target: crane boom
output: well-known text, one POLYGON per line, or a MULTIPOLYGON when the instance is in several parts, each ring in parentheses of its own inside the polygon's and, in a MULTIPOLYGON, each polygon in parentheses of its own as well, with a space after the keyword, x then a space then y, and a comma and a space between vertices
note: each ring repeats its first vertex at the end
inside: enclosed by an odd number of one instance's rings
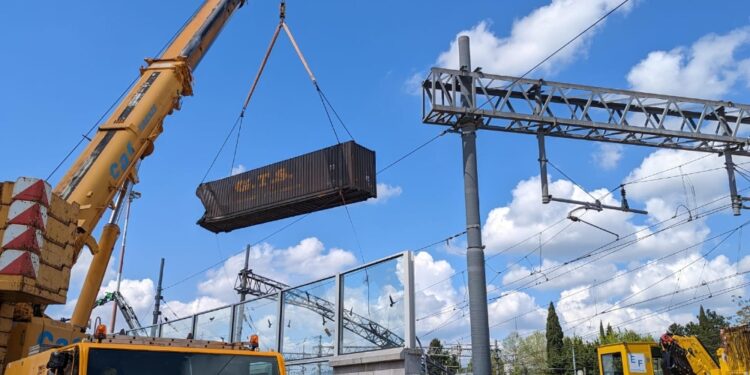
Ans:
MULTIPOLYGON (((118 193, 120 203, 137 179, 137 169, 140 161, 153 152, 154 143, 163 130, 164 119, 180 107, 181 98, 192 94, 192 74, 232 14, 244 4, 245 0, 206 0, 157 57, 147 59, 138 79, 115 107, 109 118, 102 122, 88 144, 53 190, 46 181, 21 176, 16 182, 0 182, 0 236, 3 240, 0 249, 0 265, 6 265, 0 272, 0 374, 7 363, 27 356, 33 345, 63 345, 80 340, 88 324, 119 230, 117 220, 120 204, 113 201, 118 193), (64 303, 67 297, 71 269, 85 244, 91 250, 93 257, 69 323, 55 321, 43 314, 47 305, 64 303), (98 242, 92 236, 106 210, 114 207, 111 219, 102 227, 98 242)), ((124 316, 132 311, 124 309, 124 316)))
POLYGON ((87 323, 111 253, 112 246, 120 232, 115 223, 104 225, 101 241, 97 247, 90 236, 104 213, 112 204, 115 194, 123 190, 128 181, 136 181, 135 164, 153 151, 155 139, 163 132, 163 122, 166 116, 179 109, 181 97, 192 95, 192 73, 233 12, 243 4, 245 0, 207 0, 157 59, 146 59, 147 65, 140 69, 140 77, 109 118, 101 125, 89 144, 55 188, 55 192, 68 202, 80 205, 78 224, 79 236, 76 240, 76 255, 85 243, 91 246, 94 256, 71 321, 73 325, 83 328, 87 323))

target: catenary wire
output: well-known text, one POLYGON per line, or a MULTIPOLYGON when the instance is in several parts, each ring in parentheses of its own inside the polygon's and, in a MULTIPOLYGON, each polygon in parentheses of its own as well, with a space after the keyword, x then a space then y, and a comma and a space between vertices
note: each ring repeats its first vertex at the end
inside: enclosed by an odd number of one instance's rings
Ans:
POLYGON ((389 164, 377 171, 376 175, 378 175, 404 160, 431 143, 437 139, 451 131, 451 129, 449 128, 429 139, 425 142, 416 147, 389 164))
MULTIPOLYGON (((622 239, 629 237, 638 233, 644 230, 648 230, 654 227, 665 223, 670 220, 677 218, 677 217, 685 215, 687 213, 682 213, 684 214, 676 215, 672 219, 668 219, 661 222, 640 230, 632 233, 622 239)), ((728 204, 717 209, 710 210, 696 216, 709 216, 720 211, 728 208, 728 204)), ((568 261, 556 268, 559 268, 568 265, 580 260, 588 258, 591 255, 584 255, 576 258, 570 261, 568 261)), ((696 210, 700 208, 708 206, 721 200, 727 198, 724 196, 704 204, 696 208, 696 210)), ((671 229, 679 225, 689 222, 689 220, 683 222, 674 224, 664 229, 654 233, 654 234, 659 233, 663 231, 671 229)), ((610 281, 609 280, 605 280, 591 287, 596 287, 605 283, 610 281)), ((445 307, 449 309, 462 304, 463 303, 459 303, 445 307)), ((600 250, 607 245, 602 246, 589 253, 594 254, 596 250, 600 250)), ((441 281, 429 287, 431 287, 445 281, 446 280, 441 281)), ((561 276, 559 275, 551 277, 553 279, 561 276)), ((613 250, 618 251, 623 249, 621 247, 619 250, 616 248, 613 250)), ((619 277, 622 275, 615 275, 615 277, 619 277)), ((499 298, 505 297, 505 295, 498 297, 499 298)), ((610 254, 605 254, 605 256, 611 254, 612 252, 608 253, 610 254)), ((551 272, 548 268, 546 272, 551 272)), ((551 281, 549 278, 545 282, 551 281)), ((537 283, 537 284, 531 286, 539 285, 541 283, 537 283)), ((748 189, 746 187, 743 191, 748 189)), ((527 239, 522 242, 528 241, 527 239)), ((602 257, 594 260, 598 260, 602 257)), ((523 289, 529 289, 527 287, 523 289)), ((517 279, 513 282, 518 281, 517 279)), ((534 236, 530 237, 533 238, 534 236)), ((511 291, 516 292, 517 291, 511 291)), ((618 241, 613 241, 616 242, 618 241)), ((545 277, 546 279, 546 274, 545 277)), ((495 288, 498 289, 500 288, 495 288)))
MULTIPOLYGON (((527 315, 537 311, 543 310, 542 308, 538 308, 526 312, 511 318, 505 321, 503 321, 492 326, 489 328, 494 328, 494 327, 508 322, 513 320, 527 315)), ((446 322, 441 326, 445 327, 455 322, 446 322)), ((507 294, 497 298, 491 299, 489 300, 491 301, 500 298, 504 297, 509 294, 507 294)), ((454 305, 457 306, 461 304, 459 303, 454 305)), ((564 296, 560 299, 564 298, 568 298, 564 296)), ((453 306, 451 306, 446 307, 449 308, 453 306)), ((589 289, 592 288, 590 285, 589 289)), ((462 308, 465 309, 465 307, 462 308)))

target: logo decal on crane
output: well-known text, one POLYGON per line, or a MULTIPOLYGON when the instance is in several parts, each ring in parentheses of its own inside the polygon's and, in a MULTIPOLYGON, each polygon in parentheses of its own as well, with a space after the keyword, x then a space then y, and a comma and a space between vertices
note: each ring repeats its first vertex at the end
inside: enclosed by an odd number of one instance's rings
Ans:
POLYGON ((119 162, 112 163, 110 166, 110 174, 112 178, 116 180, 120 178, 123 172, 127 169, 130 164, 130 158, 135 152, 134 148, 131 142, 128 142, 126 148, 125 152, 122 153, 119 159, 119 162))

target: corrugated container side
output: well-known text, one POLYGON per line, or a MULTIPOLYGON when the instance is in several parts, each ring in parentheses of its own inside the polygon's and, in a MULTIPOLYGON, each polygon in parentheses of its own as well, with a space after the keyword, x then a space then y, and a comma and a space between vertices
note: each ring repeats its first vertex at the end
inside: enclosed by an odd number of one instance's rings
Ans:
POLYGON ((197 222, 203 227, 214 232, 222 232, 352 203, 363 201, 376 196, 375 163, 375 153, 351 141, 331 147, 327 148, 219 180, 199 185, 196 193, 203 203, 206 210, 205 215, 197 222))

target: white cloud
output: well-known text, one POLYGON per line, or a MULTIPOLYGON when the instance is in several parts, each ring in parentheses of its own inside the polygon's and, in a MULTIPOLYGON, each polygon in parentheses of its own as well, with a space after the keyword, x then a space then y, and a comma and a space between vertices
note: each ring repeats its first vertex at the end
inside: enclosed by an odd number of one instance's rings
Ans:
MULTIPOLYGON (((692 152, 671 150, 659 150, 646 157, 639 166, 629 173, 624 182, 639 181, 643 182, 627 185, 628 196, 638 201, 645 202, 651 217, 657 220, 663 220, 673 216, 678 208, 684 212, 684 206, 694 210, 698 205, 718 199, 729 194, 728 181, 723 158, 716 155, 697 154, 692 152), (669 168, 683 166, 663 172, 669 168)), ((749 159, 742 157, 734 157, 735 163, 745 163, 749 159)))
POLYGON ((464 293, 454 288, 454 283, 462 284, 463 273, 456 273, 452 266, 445 260, 435 260, 431 254, 425 252, 417 252, 414 257, 415 285, 416 294, 415 307, 417 335, 421 335, 439 328, 441 330, 434 335, 441 335, 452 332, 456 332, 467 323, 460 314, 463 303, 465 299, 464 293), (448 322, 458 319, 462 322, 453 322, 449 325, 445 326, 448 322))
POLYGON ((233 166, 231 170, 231 174, 232 176, 242 173, 248 170, 247 169, 243 164, 240 164, 235 167, 233 166))
MULTIPOLYGON (((468 35, 471 39, 472 67, 482 67, 485 72, 497 74, 519 75, 525 72, 567 42, 621 2, 617 0, 553 0, 549 4, 536 9, 528 15, 514 21, 510 34, 506 37, 499 37, 490 30, 491 24, 487 21, 481 21, 471 29, 459 32, 458 35, 468 35)), ((584 34, 540 67, 542 73, 553 73, 585 54, 592 39, 600 25, 584 34)), ((439 56, 437 62, 438 66, 454 69, 458 68, 458 46, 455 40, 451 43, 449 50, 439 56)), ((623 9, 627 10, 632 7, 632 2, 625 5, 623 9)))
MULTIPOLYGON (((301 240, 297 245, 282 249, 278 249, 267 243, 260 244, 252 247, 250 253, 250 268, 260 275, 266 276, 288 284, 296 284, 332 275, 356 264, 357 260, 353 253, 339 248, 326 249, 324 245, 319 239, 312 237, 301 240)), ((244 252, 231 257, 219 267, 208 271, 206 279, 198 285, 198 290, 204 295, 228 302, 237 300, 237 295, 233 288, 238 272, 244 265, 244 252)))
POLYGON ((537 330, 544 329, 547 313, 541 306, 537 305, 535 298, 525 293, 522 292, 518 293, 513 293, 491 302, 488 307, 490 326, 496 326, 505 325, 504 329, 509 327, 515 330, 537 330))
POLYGON ((597 146, 597 150, 592 156, 593 161, 601 168, 605 170, 611 170, 616 168, 623 155, 623 146, 618 144, 606 143, 599 143, 597 146))
MULTIPOLYGON (((513 198, 509 205, 491 210, 483 227, 483 235, 488 254, 494 254, 536 234, 566 217, 570 211, 578 206, 554 202, 543 206, 541 199, 540 178, 536 176, 518 183, 512 194, 513 198)), ((542 235, 542 256, 560 260, 579 255, 586 250, 591 250, 614 239, 613 235, 580 222, 562 221, 542 235)), ((633 225, 628 222, 634 214, 610 210, 599 212, 590 212, 585 214, 585 220, 607 230, 623 235, 634 231, 633 225)), ((555 197, 587 201, 592 201, 588 194, 567 180, 551 180, 549 186, 550 194, 555 197)), ((537 237, 511 250, 511 254, 526 253, 538 247, 539 238, 537 237)), ((616 206, 620 204, 611 196, 601 199, 602 203, 616 206)), ((596 197, 604 197, 607 192, 604 188, 589 192, 596 197)))
MULTIPOLYGON (((491 30, 492 22, 487 20, 480 21, 470 29, 459 32, 447 51, 442 52, 435 63, 436 66, 452 69, 459 69, 457 36, 468 35, 471 40, 472 67, 482 67, 484 72, 495 74, 520 75, 524 73, 567 42, 621 2, 617 0, 552 0, 550 4, 537 8, 529 14, 514 21, 509 37, 498 36, 491 30)), ((586 54, 592 39, 604 22, 577 39, 537 69, 543 74, 553 74, 586 54)), ((418 72, 408 77, 404 84, 404 91, 413 95, 421 95, 421 84, 426 74, 422 72, 418 72)), ((620 11, 629 11, 632 7, 632 1, 622 7, 620 11)))
POLYGON ((162 310, 162 315, 167 317, 170 320, 174 320, 178 317, 184 317, 212 309, 227 305, 227 302, 219 299, 208 296, 198 296, 198 297, 188 302, 183 302, 175 300, 167 301, 164 305, 166 306, 162 310))
POLYGON ((409 77, 403 84, 403 91, 410 95, 417 96, 421 95, 422 91, 422 83, 425 78, 426 74, 423 72, 416 72, 409 77))
POLYGON ((606 283, 590 289, 591 284, 584 284, 562 291, 557 310, 569 327, 579 326, 578 331, 596 331, 599 320, 616 326, 626 323, 622 328, 636 329, 641 332, 651 332, 655 327, 664 329, 673 322, 684 323, 694 318, 698 304, 703 300, 719 313, 727 316, 732 314, 736 309, 731 302, 731 294, 745 294, 747 287, 731 292, 726 292, 748 281, 747 275, 736 275, 737 265, 722 254, 708 259, 694 252, 685 256, 665 262, 647 262, 645 267, 638 263, 638 271, 625 274, 613 283, 606 283))
POLYGON ((627 77, 628 81, 633 88, 640 91, 653 92, 683 96, 717 99, 726 94, 742 76, 750 77, 750 59, 737 60, 735 56, 738 49, 750 43, 750 27, 742 27, 723 35, 710 34, 703 37, 689 47, 678 47, 669 51, 653 51, 644 59, 631 69, 627 77))
MULTIPOLYGON (((256 272, 288 284, 295 284, 331 275, 357 264, 356 258, 352 253, 342 249, 334 248, 326 249, 321 241, 314 237, 304 239, 294 246, 282 249, 278 249, 269 244, 265 243, 252 247, 250 253, 250 265, 256 272)), ((237 300, 234 284, 238 272, 244 264, 244 253, 231 257, 220 266, 207 272, 204 280, 199 283, 195 298, 189 301, 170 300, 163 304, 163 315, 172 320, 229 304, 237 300)), ((140 324, 149 325, 155 292, 153 280, 149 279, 136 280, 122 279, 121 292, 139 318, 145 318, 140 324)), ((71 279, 72 290, 79 291, 91 260, 91 254, 83 253, 74 267, 71 279)), ((70 295, 66 304, 62 306, 53 306, 46 312, 55 318, 70 317, 77 301, 77 295, 70 295)), ((101 317, 104 323, 110 324, 112 304, 108 304, 94 309, 90 318, 101 317)), ((112 291, 116 288, 115 274, 110 269, 98 294, 98 298, 102 298, 105 292, 112 291)), ((118 311, 118 320, 117 329, 127 326, 118 311)))
POLYGON ((377 189, 377 197, 367 200, 368 203, 373 204, 378 204, 385 203, 392 198, 398 197, 402 194, 403 190, 400 186, 385 184, 387 183, 378 183, 376 187, 377 189))
MULTIPOLYGON (((697 218, 697 212, 729 204, 727 181, 723 158, 712 155, 698 155, 685 151, 659 150, 646 157, 641 164, 630 172, 624 180, 630 207, 645 208, 650 213, 646 217, 617 211, 605 210, 601 212, 590 211, 583 217, 586 221, 623 236, 638 231, 640 242, 612 256, 608 260, 624 260, 628 261, 652 258, 702 241, 709 235, 710 231, 705 218, 697 218), (686 218, 688 209, 694 220, 662 233, 656 233, 643 226, 642 219, 651 224, 671 219, 678 214, 686 218), (709 206, 696 210, 700 206, 710 202, 716 202, 709 206)), ((512 201, 507 205, 492 209, 484 223, 483 234, 488 253, 493 254, 532 236, 562 219, 577 206, 554 202, 542 205, 539 176, 518 182, 512 194, 512 201)), ((542 234, 543 257, 558 261, 570 259, 573 255, 592 250, 614 239, 612 235, 582 223, 562 222, 542 234)), ((549 184, 550 194, 555 197, 587 201, 593 200, 590 196, 569 181, 551 179, 549 184)), ((617 206, 621 205, 612 195, 606 196, 610 189, 594 189, 588 192, 595 197, 601 198, 602 203, 617 206)), ((539 246, 538 236, 511 250, 511 254, 526 253, 539 246)), ((745 163, 749 159, 736 157, 735 163, 745 163)), ((616 190, 613 195, 620 196, 616 190)))
POLYGON ((616 265, 609 262, 594 262, 587 264, 581 264, 574 267, 566 267, 563 272, 548 272, 550 270, 560 268, 564 265, 560 262, 548 259, 544 259, 541 266, 541 274, 539 265, 533 268, 528 267, 524 265, 515 265, 503 274, 502 281, 503 285, 510 286, 513 288, 517 288, 531 281, 536 281, 540 282, 539 286, 534 288, 540 290, 557 290, 571 288, 586 283, 590 283, 598 277, 600 281, 605 278, 608 278, 616 274, 617 270, 616 265), (544 282, 546 277, 554 277, 554 282, 544 282))

